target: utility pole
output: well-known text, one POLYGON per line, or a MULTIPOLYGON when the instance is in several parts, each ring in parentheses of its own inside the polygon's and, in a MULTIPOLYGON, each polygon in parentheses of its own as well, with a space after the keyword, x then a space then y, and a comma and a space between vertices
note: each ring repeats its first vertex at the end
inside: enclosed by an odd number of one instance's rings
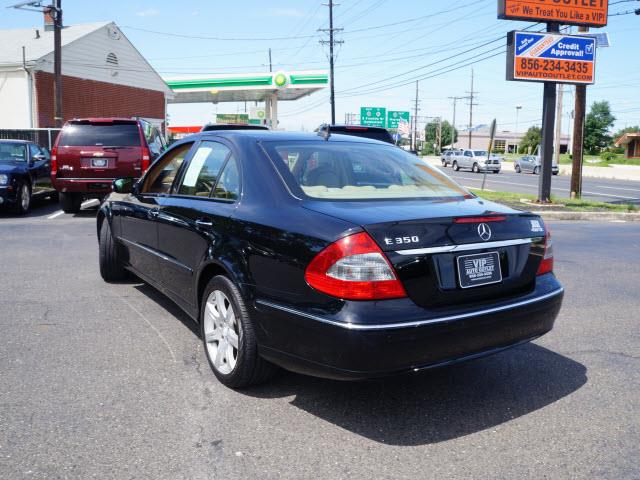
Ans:
MULTIPOLYGON (((582 174, 583 156, 584 128, 586 105, 586 85, 579 85, 575 86, 574 124, 573 133, 572 164, 572 168, 570 188, 570 198, 580 198, 582 193, 582 174)), ((590 31, 588 27, 580 27, 579 32, 581 33, 590 31)))
POLYGON ((321 41, 320 44, 329 44, 330 76, 330 95, 331 117, 331 124, 335 124, 335 84, 334 61, 334 45, 345 43, 342 41, 335 41, 334 34, 335 32, 344 30, 341 28, 334 28, 333 17, 333 8, 338 4, 334 4, 333 0, 329 0, 329 3, 324 5, 329 7, 329 29, 321 29, 318 31, 329 32, 329 42, 321 41))
POLYGON ((438 116, 438 125, 436 137, 436 142, 438 146, 438 154, 441 154, 442 150, 442 118, 438 116))
POLYGON ((564 86, 563 84, 559 84, 558 86, 556 108, 556 120, 554 146, 554 156, 555 162, 559 167, 560 161, 560 151, 562 131, 563 100, 564 86))
POLYGON ((472 147, 472 140, 473 118, 473 107, 478 105, 474 103, 474 98, 476 93, 474 90, 474 71, 472 68, 471 73, 471 91, 467 93, 469 93, 469 123, 468 144, 468 148, 471 149, 472 147))
POLYGON ((414 112, 413 126, 412 143, 412 150, 417 152, 417 138, 418 122, 419 100, 419 83, 417 80, 416 83, 415 99, 414 112))
POLYGON ((457 101, 460 100, 470 98, 468 97, 459 97, 453 96, 455 97, 449 97, 447 98, 453 100, 453 113, 452 136, 452 144, 453 148, 455 148, 457 143, 456 138, 456 109, 457 101))
POLYGON ((269 67, 269 72, 272 72, 272 52, 271 48, 268 49, 269 67))
POLYGON ((56 127, 62 127, 63 118, 62 97, 61 51, 61 32, 63 24, 61 0, 52 0, 52 4, 48 5, 43 5, 43 0, 36 0, 32 1, 24 1, 9 7, 23 10, 34 11, 50 16, 53 22, 54 32, 54 122, 56 127))

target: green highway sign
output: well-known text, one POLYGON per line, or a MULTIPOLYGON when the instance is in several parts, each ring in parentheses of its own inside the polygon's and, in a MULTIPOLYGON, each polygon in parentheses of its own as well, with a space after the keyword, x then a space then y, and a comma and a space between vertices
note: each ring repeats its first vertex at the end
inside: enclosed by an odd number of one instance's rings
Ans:
POLYGON ((376 107, 361 107, 361 116, 360 125, 365 126, 376 127, 380 127, 385 128, 386 120, 386 108, 376 107))
POLYGON ((391 129, 397 129, 401 120, 405 120, 408 124, 410 121, 410 112, 406 111, 389 111, 387 114, 387 119, 386 128, 391 129))

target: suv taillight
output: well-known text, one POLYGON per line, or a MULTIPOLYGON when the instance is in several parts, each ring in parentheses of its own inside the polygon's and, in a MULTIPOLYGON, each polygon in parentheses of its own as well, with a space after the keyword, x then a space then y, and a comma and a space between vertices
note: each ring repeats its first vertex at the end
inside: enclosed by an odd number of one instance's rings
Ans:
POLYGON ((543 258, 540 263, 538 268, 537 275, 542 275, 553 271, 553 243, 551 238, 551 234, 548 230, 545 237, 544 253, 543 258))
POLYGON ((305 278, 310 286, 324 293, 338 298, 352 300, 379 300, 406 297, 406 293, 393 268, 384 254, 367 233, 363 232, 345 237, 333 243, 320 252, 310 263, 305 272, 305 278))
POLYGON ((149 167, 150 165, 150 151, 147 147, 143 147, 142 150, 141 172, 143 175, 149 167))
POLYGON ((56 175, 57 171, 57 147, 53 147, 55 148, 52 148, 50 157, 51 163, 51 173, 56 175))

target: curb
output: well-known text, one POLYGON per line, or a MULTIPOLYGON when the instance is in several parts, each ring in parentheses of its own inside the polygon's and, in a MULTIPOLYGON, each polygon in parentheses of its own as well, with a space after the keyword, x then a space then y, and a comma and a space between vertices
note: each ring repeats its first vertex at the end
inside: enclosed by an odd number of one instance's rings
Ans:
POLYGON ((605 221, 628 222, 640 221, 640 213, 607 212, 582 212, 560 211, 532 211, 532 213, 539 215, 545 220, 566 220, 589 221, 605 221))

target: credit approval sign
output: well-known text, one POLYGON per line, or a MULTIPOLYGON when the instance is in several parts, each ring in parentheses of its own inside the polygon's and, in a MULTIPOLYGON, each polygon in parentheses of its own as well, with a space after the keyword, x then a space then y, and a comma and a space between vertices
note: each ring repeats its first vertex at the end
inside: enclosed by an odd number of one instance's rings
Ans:
POLYGON ((507 80, 512 80, 582 84, 593 84, 595 80, 595 66, 596 38, 585 36, 565 35, 553 33, 540 33, 513 31, 508 34, 507 65, 507 80))
POLYGON ((520 20, 546 22, 558 22, 562 24, 585 26, 602 27, 607 25, 608 17, 608 0, 498 0, 498 18, 510 20, 520 20))

